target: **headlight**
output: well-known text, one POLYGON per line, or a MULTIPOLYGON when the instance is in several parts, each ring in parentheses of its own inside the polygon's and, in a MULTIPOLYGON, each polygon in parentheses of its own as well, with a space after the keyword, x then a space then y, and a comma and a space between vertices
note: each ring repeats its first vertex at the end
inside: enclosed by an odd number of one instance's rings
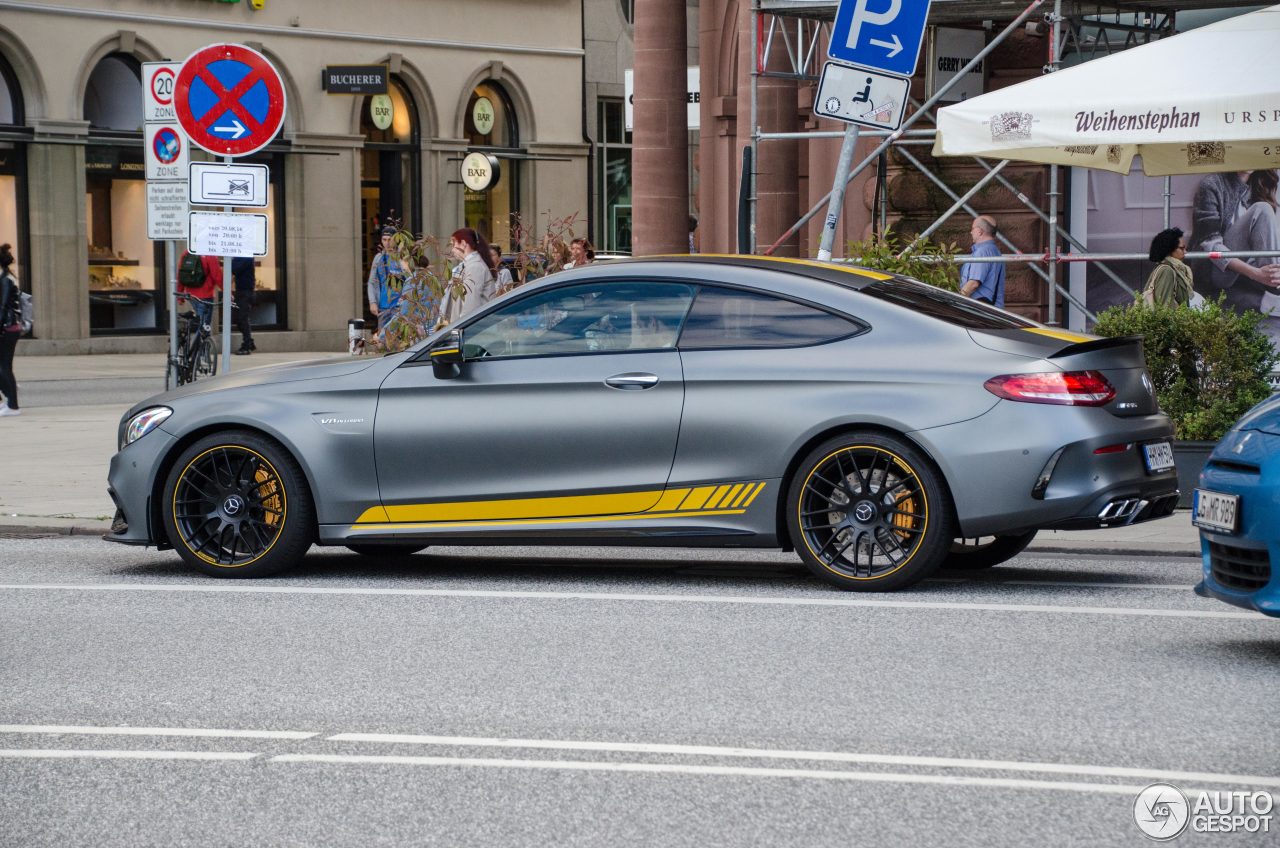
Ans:
POLYGON ((142 411, 129 420, 125 430, 122 447, 131 444, 147 434, 172 415, 172 410, 167 407, 153 407, 142 411))

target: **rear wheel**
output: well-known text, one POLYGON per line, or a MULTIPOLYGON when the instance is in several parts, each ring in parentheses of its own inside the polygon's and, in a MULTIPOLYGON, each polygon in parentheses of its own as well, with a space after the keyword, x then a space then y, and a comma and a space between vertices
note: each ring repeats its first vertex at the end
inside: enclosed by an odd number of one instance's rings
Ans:
POLYGON ((854 433, 836 437, 818 446, 802 462, 789 490, 787 519, 792 542, 813 574, 840 588, 862 591, 885 591, 908 587, 932 573, 946 556, 951 539, 951 505, 940 475, 917 449, 899 438, 879 433, 854 433))
POLYGON ((949 553, 943 562, 942 568, 949 570, 978 570, 992 567, 1008 561, 1023 551, 1034 539, 1038 531, 1033 529, 1020 534, 1016 534, 970 538, 953 539, 949 553))
POLYGON ((412 555, 427 548, 427 545, 411 544, 347 544, 346 547, 353 552, 363 556, 376 557, 391 557, 412 555))
POLYGON ((220 577, 262 577, 296 565, 313 542, 316 534, 313 502, 304 475, 294 458, 276 443, 252 432, 234 430, 205 437, 183 451, 170 473, 164 489, 162 505, 163 522, 170 541, 185 562, 207 574, 220 577))

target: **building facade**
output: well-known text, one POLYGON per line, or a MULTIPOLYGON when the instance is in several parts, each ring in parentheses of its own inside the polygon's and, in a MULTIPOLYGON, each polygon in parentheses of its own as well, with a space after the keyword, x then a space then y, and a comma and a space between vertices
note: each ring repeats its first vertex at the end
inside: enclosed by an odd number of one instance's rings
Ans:
POLYGON ((431 0, 385 0, 374 8, 331 0, 219 2, 215 0, 52 0, 0 1, 0 241, 15 244, 21 278, 38 305, 34 337, 23 353, 161 351, 169 305, 162 243, 147 240, 141 63, 182 60, 204 45, 244 43, 268 57, 283 78, 288 106, 282 131, 270 145, 246 160, 270 166, 269 251, 257 267, 259 345, 268 349, 323 349, 342 345, 348 319, 365 313, 363 283, 381 225, 393 222, 413 232, 446 236, 461 225, 474 226, 505 249, 511 246, 516 225, 532 226, 588 209, 589 140, 585 124, 582 81, 584 25, 581 0, 544 0, 533 15, 519 0, 487 0, 483 17, 472 8, 431 0), (325 67, 385 65, 387 80, 384 95, 336 94, 321 87, 325 67), (475 194, 461 185, 460 161, 472 149, 491 154, 501 163, 500 178, 490 190, 475 194), (486 24, 519 20, 520 26, 486 24))

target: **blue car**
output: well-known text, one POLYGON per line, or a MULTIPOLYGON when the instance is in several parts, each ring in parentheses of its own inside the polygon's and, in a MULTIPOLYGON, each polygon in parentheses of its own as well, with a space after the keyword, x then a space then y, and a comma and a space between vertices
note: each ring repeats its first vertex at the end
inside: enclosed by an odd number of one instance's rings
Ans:
POLYGON ((1200 530, 1204 578, 1195 588, 1197 594, 1280 618, 1280 578, 1275 577, 1271 563, 1280 561, 1280 395, 1276 395, 1254 407, 1234 425, 1214 449, 1200 478, 1200 487, 1194 491, 1192 521, 1200 530))

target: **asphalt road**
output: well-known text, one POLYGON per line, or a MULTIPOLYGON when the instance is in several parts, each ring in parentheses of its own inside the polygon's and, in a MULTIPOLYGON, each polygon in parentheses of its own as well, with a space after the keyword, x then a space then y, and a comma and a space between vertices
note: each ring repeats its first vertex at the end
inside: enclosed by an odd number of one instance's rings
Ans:
MULTIPOLYGON (((87 537, 0 538, 0 846, 484 845, 1093 846, 1146 844, 1132 818, 1137 790, 1161 780, 1183 789, 1280 791, 1280 717, 1275 709, 1280 623, 1192 595, 1199 565, 1194 559, 1024 558, 976 577, 938 579, 892 596, 841 594, 794 572, 792 556, 769 552, 444 549, 376 562, 342 551, 315 551, 300 571, 262 582, 216 581, 187 572, 174 554, 113 546, 87 537)), ((1274 835, 1185 833, 1175 844, 1274 844, 1274 835)))

